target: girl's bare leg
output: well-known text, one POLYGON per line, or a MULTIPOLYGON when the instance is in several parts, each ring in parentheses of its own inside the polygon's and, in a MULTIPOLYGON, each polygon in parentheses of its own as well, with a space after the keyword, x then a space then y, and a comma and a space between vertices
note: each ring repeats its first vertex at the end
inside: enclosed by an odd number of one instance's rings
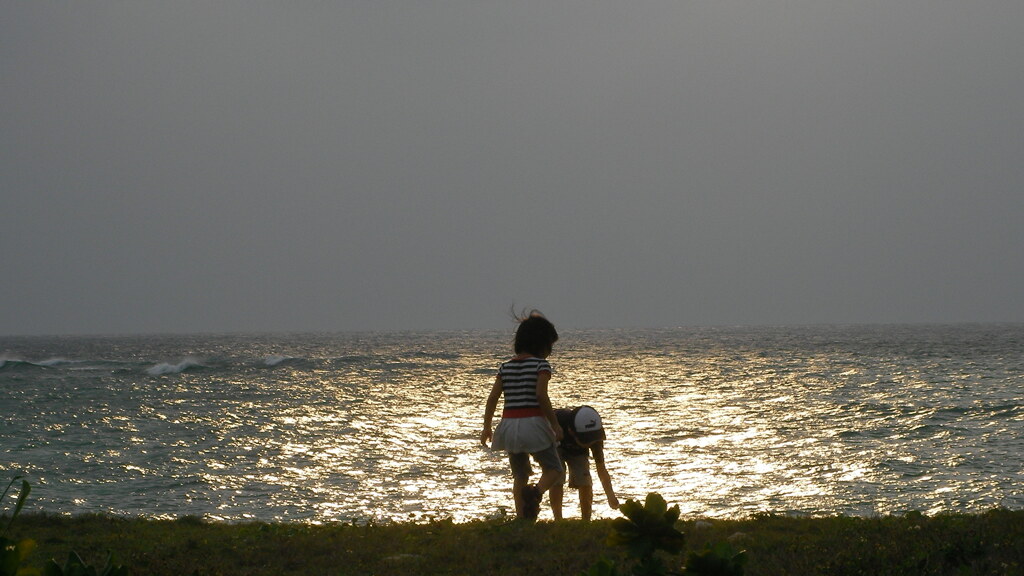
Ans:
POLYGON ((522 496, 522 490, 527 484, 526 480, 517 479, 514 480, 513 487, 513 492, 516 516, 521 517, 523 516, 524 504, 522 496))

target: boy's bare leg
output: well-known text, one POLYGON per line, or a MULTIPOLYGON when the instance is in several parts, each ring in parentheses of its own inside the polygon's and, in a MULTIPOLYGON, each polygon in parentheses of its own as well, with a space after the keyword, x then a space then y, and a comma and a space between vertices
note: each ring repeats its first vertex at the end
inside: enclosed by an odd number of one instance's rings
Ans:
POLYGON ((585 521, 591 520, 593 499, 593 487, 588 485, 589 486, 580 486, 578 491, 580 500, 581 512, 582 519, 585 521))
POLYGON ((562 518, 564 491, 564 486, 557 483, 551 487, 549 493, 549 498, 553 516, 555 520, 561 520, 562 518))

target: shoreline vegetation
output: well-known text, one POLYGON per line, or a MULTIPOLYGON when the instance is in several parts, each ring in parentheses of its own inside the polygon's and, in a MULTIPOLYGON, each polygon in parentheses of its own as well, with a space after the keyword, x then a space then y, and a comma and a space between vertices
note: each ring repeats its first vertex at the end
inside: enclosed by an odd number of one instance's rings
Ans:
MULTIPOLYGON (((50 558, 60 563, 74 551, 88 564, 102 566, 110 555, 133 575, 216 576, 253 575, 403 575, 418 574, 575 575, 589 571, 600 559, 623 564, 627 551, 607 544, 615 520, 526 522, 506 519, 454 522, 358 524, 222 523, 187 516, 173 521, 92 515, 68 516, 26 512, 9 525, 9 540, 32 539, 36 545, 21 566, 41 571, 50 558)), ((663 556, 666 567, 678 574, 686 555, 721 541, 746 552, 745 575, 1017 575, 1024 574, 1024 511, 994 509, 983 513, 926 515, 914 512, 898 516, 870 517, 799 517, 765 514, 735 520, 683 519, 674 525, 686 535, 682 554, 663 556)), ((12 515, 2 514, 0 526, 8 525, 12 515)))

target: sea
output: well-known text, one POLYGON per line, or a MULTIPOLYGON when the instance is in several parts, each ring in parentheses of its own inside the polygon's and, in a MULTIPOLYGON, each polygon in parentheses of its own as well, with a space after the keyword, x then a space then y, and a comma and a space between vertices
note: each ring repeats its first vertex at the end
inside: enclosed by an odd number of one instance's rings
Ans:
MULTIPOLYGON (((492 331, 290 334, 0 337, 0 481, 23 477, 33 487, 25 510, 64 515, 95 513, 132 517, 311 523, 460 522, 513 516, 511 479, 505 455, 479 444, 484 404, 499 363, 511 356, 512 328, 492 331)), ((657 492, 689 518, 742 518, 757 514, 881 516, 917 511, 930 515, 1024 508, 1024 324, 962 324, 958 325, 871 325, 563 330, 552 356, 551 398, 556 408, 590 404, 604 417, 606 463, 620 501, 657 492)), ((616 518, 595 478, 595 518, 616 518)), ((580 515, 575 493, 567 489, 565 508, 568 519, 580 515)), ((14 488, 0 505, 0 515, 11 512, 14 488)))

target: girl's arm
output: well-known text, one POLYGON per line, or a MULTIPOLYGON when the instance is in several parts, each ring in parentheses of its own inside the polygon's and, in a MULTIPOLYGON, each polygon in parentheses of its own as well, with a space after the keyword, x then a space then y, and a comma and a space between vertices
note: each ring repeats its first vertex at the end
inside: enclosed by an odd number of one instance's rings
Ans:
POLYGON ((484 417, 484 424, 480 439, 482 445, 487 446, 487 444, 492 438, 492 423, 493 415, 496 409, 498 401, 502 393, 502 388, 500 375, 495 377, 495 381, 486 403, 484 417))
POLYGON ((543 371, 537 373, 537 396, 542 412, 549 423, 552 429, 556 441, 561 441, 563 437, 562 429, 558 422, 550 401, 548 393, 548 385, 551 376, 550 372, 543 371))

